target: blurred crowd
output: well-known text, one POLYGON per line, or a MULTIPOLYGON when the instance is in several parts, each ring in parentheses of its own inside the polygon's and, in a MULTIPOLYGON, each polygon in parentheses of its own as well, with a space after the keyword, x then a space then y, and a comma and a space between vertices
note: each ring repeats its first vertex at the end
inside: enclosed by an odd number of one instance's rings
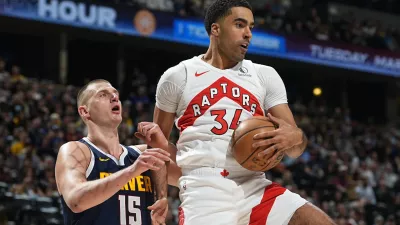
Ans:
POLYGON ((383 12, 395 14, 400 14, 400 8, 398 7, 400 2, 396 0, 334 0, 332 1, 337 2, 363 8, 370 9, 383 12))
POLYGON ((306 152, 297 160, 286 159, 277 170, 267 175, 293 191, 299 194, 322 209, 334 218, 339 225, 353 225, 360 224, 389 225, 400 224, 400 180, 398 174, 400 167, 400 131, 398 126, 379 126, 372 123, 366 124, 352 120, 350 110, 338 108, 330 108, 325 104, 316 104, 313 100, 305 105, 299 100, 295 100, 291 105, 297 123, 306 133, 309 139, 309 143, 306 152))
MULTIPOLYGON (((350 110, 331 107, 319 101, 303 102, 299 99, 289 100, 297 123, 306 133, 309 139, 309 144, 304 154, 297 160, 285 158, 278 167, 266 173, 268 178, 281 184, 302 196, 321 208, 335 219, 339 225, 389 225, 400 224, 400 181, 398 173, 400 168, 400 127, 392 126, 381 127, 373 123, 365 124, 352 120, 350 110)), ((66 142, 80 139, 85 136, 86 130, 76 111, 76 98, 79 87, 58 85, 50 81, 41 81, 25 77, 17 65, 6 66, 6 62, 0 58, 0 224, 6 220, 16 222, 13 224, 61 224, 58 195, 54 177, 54 166, 59 147, 66 142)), ((154 104, 154 96, 150 87, 155 85, 144 79, 135 79, 133 91, 123 94, 123 120, 119 129, 121 143, 128 145, 139 144, 138 139, 133 136, 137 123, 141 121, 150 121, 154 104)), ((169 193, 170 209, 167 225, 177 224, 179 200, 177 188, 170 187, 169 193)), ((146 77, 138 69, 135 76, 146 77)), ((179 134, 175 132, 171 141, 175 142, 179 134)))
POLYGON ((338 43, 349 44, 379 49, 384 49, 392 51, 399 51, 400 35, 398 27, 393 27, 389 24, 385 24, 378 19, 380 18, 362 19, 357 18, 357 14, 351 12, 332 15, 328 16, 324 14, 325 10, 320 10, 316 7, 303 6, 305 5, 293 6, 290 4, 285 5, 282 0, 274 0, 272 4, 266 6, 266 12, 262 13, 254 13, 260 27, 287 35, 292 35, 299 38, 309 38, 321 41, 330 41, 338 43))
MULTIPOLYGON (((142 5, 156 9, 166 11, 173 11, 180 8, 185 8, 186 11, 192 12, 196 9, 204 9, 215 0, 146 0, 113 0, 114 3, 120 3, 138 6, 142 5)), ((328 2, 336 2, 354 6, 390 13, 400 14, 400 9, 396 7, 399 2, 395 0, 332 0, 328 2)), ((248 0, 251 4, 257 6, 262 5, 271 1, 272 0, 248 0)), ((298 0, 299 4, 308 3, 325 3, 329 1, 321 0, 298 0)), ((291 0, 282 0, 282 2, 289 2, 289 5, 291 0)), ((199 12, 200 14, 204 12, 199 12)))
MULTIPOLYGON (((359 0, 347 1, 339 0, 333 1, 295 0, 247 0, 251 3, 255 15, 256 27, 281 34, 314 39, 321 41, 329 41, 369 47, 379 49, 384 49, 392 51, 400 51, 400 27, 381 21, 377 18, 372 17, 368 19, 358 17, 356 12, 339 12, 333 15, 328 12, 328 2, 337 2, 373 10, 380 10, 389 13, 400 13, 400 2, 395 0, 359 0)), ((198 17, 203 18, 205 11, 214 0, 114 0, 118 3, 128 4, 133 6, 175 13, 179 16, 188 17, 198 17)))

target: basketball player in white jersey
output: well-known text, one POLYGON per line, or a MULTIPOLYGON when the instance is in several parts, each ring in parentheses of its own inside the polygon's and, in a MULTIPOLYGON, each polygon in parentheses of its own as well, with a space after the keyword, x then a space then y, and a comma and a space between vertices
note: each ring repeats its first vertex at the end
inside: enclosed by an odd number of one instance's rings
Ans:
POLYGON ((169 152, 176 155, 176 161, 181 170, 169 168, 170 175, 183 173, 176 184, 180 189, 180 196, 182 203, 180 209, 180 224, 197 225, 211 224, 226 225, 265 224, 269 225, 296 224, 326 225, 334 223, 326 214, 296 194, 266 179, 264 173, 248 171, 239 165, 232 156, 228 148, 232 133, 240 121, 257 115, 266 116, 280 127, 277 130, 255 135, 253 146, 266 148, 259 156, 260 157, 271 151, 276 151, 269 163, 276 164, 285 155, 296 159, 302 154, 306 146, 307 140, 304 134, 297 126, 288 105, 284 83, 278 74, 272 67, 256 64, 244 58, 251 40, 254 20, 250 4, 245 0, 216 0, 207 10, 205 18, 205 27, 210 37, 209 50, 204 54, 182 62, 166 71, 160 79, 157 88, 154 122, 158 124, 166 137, 169 137, 174 121, 181 133, 177 146, 178 152, 169 152))

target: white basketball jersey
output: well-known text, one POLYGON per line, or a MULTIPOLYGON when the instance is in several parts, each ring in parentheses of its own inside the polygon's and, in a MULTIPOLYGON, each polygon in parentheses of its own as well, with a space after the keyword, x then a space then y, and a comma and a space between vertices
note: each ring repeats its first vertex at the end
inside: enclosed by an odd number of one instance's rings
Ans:
MULTIPOLYGON (((268 95, 268 86, 272 85, 274 79, 268 79, 269 76, 277 76, 281 87, 283 84, 279 76, 274 69, 253 63, 248 60, 244 60, 231 69, 221 70, 205 62, 199 56, 182 62, 178 68, 172 72, 172 76, 179 72, 179 78, 186 77, 186 84, 182 88, 175 111, 176 115, 176 126, 180 131, 180 137, 177 145, 178 151, 177 158, 177 162, 180 167, 197 167, 242 168, 232 157, 228 149, 233 131, 238 126, 239 122, 244 120, 253 116, 265 116, 265 110, 277 104, 287 103, 286 92, 283 86, 284 97, 274 100, 274 103, 268 103, 266 99, 268 95), (270 70, 275 72, 271 75, 260 73, 269 73, 270 70), (268 72, 259 72, 263 70, 268 72), (267 86, 266 83, 272 83, 267 86)), ((164 102, 157 95, 157 106, 163 110, 164 102)), ((160 82, 165 82, 165 78, 162 77, 160 82)), ((168 110, 166 107, 166 111, 171 111, 175 109, 168 110)), ((162 76, 168 76, 167 73, 162 76)))

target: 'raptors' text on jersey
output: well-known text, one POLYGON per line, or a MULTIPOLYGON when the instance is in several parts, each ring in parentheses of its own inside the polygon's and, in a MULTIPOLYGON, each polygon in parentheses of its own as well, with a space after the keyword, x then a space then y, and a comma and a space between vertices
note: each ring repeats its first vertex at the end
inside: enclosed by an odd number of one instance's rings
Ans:
MULTIPOLYGON (((209 86, 206 81, 203 85, 196 85, 196 89, 202 90, 192 97, 183 114, 179 119, 177 125, 180 130, 183 131, 188 127, 193 125, 196 119, 208 112, 212 116, 216 116, 215 120, 218 124, 210 130, 213 133, 219 135, 223 135, 230 129, 235 129, 239 121, 244 110, 252 115, 263 115, 263 111, 257 98, 255 95, 245 88, 222 75, 212 83, 209 86), (219 102, 226 98, 229 102, 237 104, 226 104, 226 108, 222 108, 223 105, 219 102), (234 113, 231 121, 226 121, 227 114, 229 115, 230 113, 234 113)), ((216 77, 212 72, 210 75, 216 77)), ((209 77, 207 80, 211 80, 209 77)))
POLYGON ((157 107, 164 111, 176 114, 176 125, 181 133, 177 146, 178 150, 177 159, 178 165, 182 167, 219 167, 223 168, 240 167, 227 151, 231 136, 238 123, 252 116, 265 115, 265 110, 279 104, 287 103, 286 91, 283 82, 277 72, 271 67, 255 64, 248 60, 244 60, 231 69, 222 70, 214 67, 201 59, 202 56, 198 56, 182 62, 166 71, 161 78, 157 88, 156 103, 157 107))

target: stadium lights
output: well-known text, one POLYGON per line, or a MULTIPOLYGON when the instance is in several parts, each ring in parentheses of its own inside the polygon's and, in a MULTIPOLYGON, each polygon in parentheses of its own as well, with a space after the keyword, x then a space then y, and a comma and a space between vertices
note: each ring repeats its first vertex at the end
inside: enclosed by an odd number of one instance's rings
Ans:
POLYGON ((322 89, 319 87, 315 87, 313 90, 313 92, 314 96, 318 96, 317 97, 321 95, 322 93, 322 89))

